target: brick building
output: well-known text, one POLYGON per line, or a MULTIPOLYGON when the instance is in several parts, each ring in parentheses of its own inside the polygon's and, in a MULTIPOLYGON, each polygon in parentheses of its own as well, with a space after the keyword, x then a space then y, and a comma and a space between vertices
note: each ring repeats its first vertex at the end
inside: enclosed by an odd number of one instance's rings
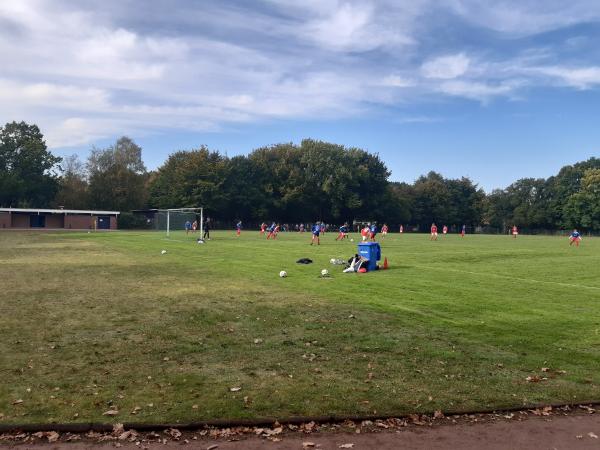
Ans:
POLYGON ((83 230, 104 229, 108 230, 117 228, 117 218, 120 213, 115 211, 74 210, 58 209, 34 209, 12 208, 0 208, 0 230, 5 229, 64 229, 83 230))

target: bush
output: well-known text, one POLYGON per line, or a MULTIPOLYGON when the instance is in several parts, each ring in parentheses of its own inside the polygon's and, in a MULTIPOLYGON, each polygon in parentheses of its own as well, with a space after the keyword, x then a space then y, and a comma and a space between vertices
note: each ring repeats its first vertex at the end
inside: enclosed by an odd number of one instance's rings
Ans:
POLYGON ((148 223, 146 217, 143 215, 138 214, 134 214, 130 212, 122 212, 118 219, 118 229, 147 229, 151 228, 151 223, 148 223))

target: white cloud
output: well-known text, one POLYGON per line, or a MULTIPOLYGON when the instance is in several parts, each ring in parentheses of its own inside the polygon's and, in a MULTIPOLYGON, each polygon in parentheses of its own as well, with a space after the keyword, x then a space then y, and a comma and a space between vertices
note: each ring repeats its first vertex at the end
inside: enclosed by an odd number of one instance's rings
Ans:
MULTIPOLYGON (((473 24, 505 33, 533 32, 584 20, 584 6, 588 6, 592 19, 600 9, 589 1, 577 0, 564 7, 564 18, 554 0, 546 10, 530 0, 524 2, 459 0, 364 0, 307 0, 300 2, 285 0, 264 0, 251 9, 245 5, 208 0, 199 7, 185 6, 169 9, 159 2, 140 3, 111 0, 94 10, 93 2, 75 3, 64 0, 22 0, 0 2, 0 59, 4 62, 0 79, 0 123, 15 120, 35 122, 43 129, 52 147, 79 146, 123 133, 138 136, 169 130, 214 131, 230 124, 264 120, 307 118, 317 120, 363 114, 380 105, 392 105, 442 95, 465 98, 484 103, 499 97, 514 97, 525 84, 564 85, 581 89, 599 86, 599 69, 593 64, 572 67, 552 62, 553 50, 521 51, 517 56, 493 57, 486 49, 464 48, 439 41, 431 49, 431 14, 457 14, 473 24), (141 3, 145 8, 143 17, 138 13, 141 3)), ((408 114, 401 122, 419 122, 423 116, 408 114)))
POLYGON ((438 90, 443 93, 449 95, 467 98, 483 102, 487 102, 493 97, 510 95, 519 87, 520 83, 516 82, 504 82, 496 84, 491 84, 475 81, 452 80, 443 82, 438 86, 438 90))
POLYGON ((470 60, 464 53, 458 53, 460 54, 442 56, 428 61, 423 64, 421 68, 421 72, 426 78, 445 79, 451 79, 459 77, 465 74, 469 68, 470 60))
POLYGON ((558 80, 565 85, 581 89, 587 89, 600 84, 600 66, 584 67, 547 66, 549 67, 536 67, 527 70, 530 72, 541 74, 558 80))
POLYGON ((387 86, 401 88, 410 87, 415 86, 415 81, 404 77, 400 75, 389 75, 384 77, 382 81, 382 85, 387 86))
POLYGON ((466 20, 473 23, 502 33, 513 34, 519 36, 529 35, 557 29, 584 22, 592 22, 600 19, 600 3, 596 0, 571 0, 567 2, 563 0, 497 0, 485 2, 478 0, 447 0, 446 2, 451 9, 462 16, 466 20))

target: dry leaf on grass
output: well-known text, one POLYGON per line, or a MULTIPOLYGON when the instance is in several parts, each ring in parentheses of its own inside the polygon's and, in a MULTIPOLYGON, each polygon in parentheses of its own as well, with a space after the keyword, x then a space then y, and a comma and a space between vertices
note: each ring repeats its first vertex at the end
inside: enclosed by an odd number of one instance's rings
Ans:
POLYGON ((243 388, 239 387, 231 387, 230 390, 232 392, 237 392, 241 390, 243 388))
POLYGON ((115 409, 111 409, 103 413, 103 415, 110 416, 114 416, 119 414, 119 411, 115 409))
POLYGON ((591 438, 598 439, 598 436, 592 432, 591 432, 587 434, 589 435, 588 436, 591 438))
POLYGON ((339 445, 339 448, 344 448, 344 449, 348 448, 352 448, 354 447, 354 443, 347 443, 339 445))

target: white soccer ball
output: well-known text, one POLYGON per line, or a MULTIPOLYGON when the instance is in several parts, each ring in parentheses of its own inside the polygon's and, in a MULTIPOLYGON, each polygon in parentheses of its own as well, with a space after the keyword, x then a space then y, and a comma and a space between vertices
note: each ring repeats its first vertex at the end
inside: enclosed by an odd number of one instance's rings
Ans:
POLYGON ((198 239, 197 242, 199 244, 204 244, 205 242, 204 240, 200 239, 198 239))
POLYGON ((352 242, 354 242, 354 239, 352 238, 349 240, 352 242))
POLYGON ((323 276, 324 277, 329 275, 329 273, 327 269, 323 269, 321 272, 321 276, 323 276))
POLYGON ((161 253, 162 255, 163 253, 163 255, 167 253, 167 251, 166 250, 162 250, 161 253))
POLYGON ((283 278, 287 277, 287 272, 282 270, 283 271, 280 271, 279 275, 282 279, 283 278))

